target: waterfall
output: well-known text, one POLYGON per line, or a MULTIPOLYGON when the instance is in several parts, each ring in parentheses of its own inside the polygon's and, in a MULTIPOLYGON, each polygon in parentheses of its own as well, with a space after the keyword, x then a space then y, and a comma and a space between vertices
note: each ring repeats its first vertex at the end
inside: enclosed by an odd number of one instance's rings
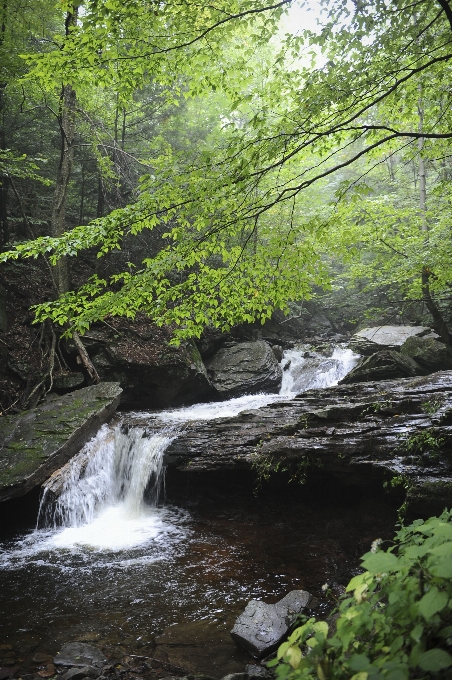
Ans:
MULTIPOLYGON (((157 504, 163 471, 163 453, 188 421, 232 417, 245 410, 256 409, 311 388, 327 387, 336 384, 355 364, 358 357, 349 350, 337 347, 326 355, 302 345, 285 352, 282 360, 283 380, 279 395, 271 394, 248 395, 223 402, 217 402, 164 411, 153 415, 152 425, 157 431, 150 434, 148 427, 130 427, 126 430, 121 424, 103 425, 95 437, 84 446, 66 465, 51 476, 45 485, 37 525, 61 530, 53 542, 62 548, 84 543, 99 548, 121 549, 149 539, 157 531, 155 514, 148 520, 157 504)), ((139 414, 141 419, 148 414, 139 414)))
POLYGON ((339 346, 333 347, 327 356, 323 353, 311 349, 307 346, 301 345, 293 349, 285 351, 282 363, 284 371, 280 394, 290 396, 310 389, 330 387, 336 385, 356 364, 359 358, 352 350, 339 346))
POLYGON ((120 507, 122 518, 137 519, 143 510, 145 490, 148 506, 155 506, 158 501, 163 469, 163 453, 176 434, 167 428, 148 437, 143 428, 131 428, 125 433, 119 424, 113 427, 104 424, 95 437, 84 446, 79 453, 62 468, 52 475, 45 485, 38 518, 38 525, 58 527, 80 527, 93 523, 99 513, 111 507, 120 507))

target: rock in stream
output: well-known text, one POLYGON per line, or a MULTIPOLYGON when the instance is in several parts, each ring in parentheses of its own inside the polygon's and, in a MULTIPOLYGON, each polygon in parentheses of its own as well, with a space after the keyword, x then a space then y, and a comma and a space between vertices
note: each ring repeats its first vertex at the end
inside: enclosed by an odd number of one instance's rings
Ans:
POLYGON ((0 419, 0 502, 23 495, 44 481, 56 470, 67 462, 103 424, 111 418, 118 406, 122 390, 117 383, 100 383, 62 396, 49 399, 38 407, 14 416, 5 416, 0 419))

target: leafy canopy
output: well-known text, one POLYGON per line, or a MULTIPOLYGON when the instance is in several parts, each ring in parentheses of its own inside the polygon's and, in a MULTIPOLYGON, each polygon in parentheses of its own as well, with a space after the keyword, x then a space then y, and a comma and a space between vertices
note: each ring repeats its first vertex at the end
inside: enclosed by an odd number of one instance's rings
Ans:
POLYGON ((288 2, 266 3, 261 0, 223 0, 214 7, 187 2, 152 5, 99 0, 84 3, 79 22, 57 50, 29 58, 30 77, 51 89, 64 79, 83 91, 94 80, 97 88, 114 88, 124 100, 150 80, 167 89, 168 98, 174 97, 174 87, 187 98, 203 97, 213 91, 222 93, 225 110, 211 134, 190 149, 179 150, 157 139, 135 203, 56 238, 42 238, 2 255, 2 259, 50 254, 52 261, 95 247, 99 257, 120 248, 125 236, 157 229, 165 245, 155 257, 144 257, 142 267, 129 269, 107 281, 95 277, 79 290, 37 308, 37 319, 49 318, 83 332, 93 322, 110 314, 132 316, 143 310, 159 323, 175 323, 177 338, 199 335, 206 324, 223 328, 242 321, 268 318, 275 308, 286 308, 288 300, 308 297, 313 287, 330 285, 322 254, 348 246, 335 237, 334 225, 342 225, 337 207, 357 178, 344 178, 344 171, 364 158, 378 163, 378 154, 416 144, 420 136, 416 114, 420 86, 432 102, 440 92, 441 102, 431 107, 421 134, 432 150, 450 139, 450 96, 442 84, 449 81, 452 52, 451 25, 441 5, 432 0, 384 2, 359 2, 352 8, 338 0, 326 3, 320 30, 288 34, 269 46, 288 2), (308 62, 309 53, 320 60, 320 67, 308 62))

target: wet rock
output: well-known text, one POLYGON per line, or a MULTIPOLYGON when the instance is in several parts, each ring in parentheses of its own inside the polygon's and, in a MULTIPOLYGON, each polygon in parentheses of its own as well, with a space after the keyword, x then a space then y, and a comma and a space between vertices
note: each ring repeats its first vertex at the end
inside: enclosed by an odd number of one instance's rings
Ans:
POLYGON ((86 675, 86 666, 101 665, 107 661, 102 651, 98 648, 88 644, 79 642, 72 642, 64 645, 60 651, 54 658, 55 665, 74 666, 81 667, 86 675))
POLYGON ((49 678, 55 675, 56 672, 54 664, 47 664, 46 668, 40 671, 38 671, 38 675, 43 678, 49 678))
POLYGON ((9 667, 1 667, 0 665, 0 680, 4 680, 7 678, 12 677, 17 669, 16 669, 9 667))
POLYGON ((67 671, 61 676, 62 680, 81 680, 85 677, 93 678, 98 677, 99 673, 99 669, 95 668, 92 666, 84 666, 80 668, 75 666, 67 671))
POLYGON ((42 663, 51 662, 53 658, 52 655, 47 654, 43 653, 37 653, 33 656, 32 661, 36 663, 42 663))
POLYGON ((407 339, 400 349, 400 353, 413 359, 428 372, 444 369, 452 369, 452 349, 441 342, 431 337, 422 337, 414 336, 407 339))
POLYGON ((183 434, 172 442, 166 452, 166 458, 181 470, 193 473, 202 470, 241 469, 266 465, 270 471, 277 465, 295 472, 300 465, 312 475, 327 475, 349 485, 381 484, 394 476, 401 476, 421 487, 424 479, 428 487, 432 478, 441 483, 442 493, 431 495, 428 490, 416 502, 418 517, 428 517, 452 506, 452 458, 449 453, 452 442, 452 371, 443 371, 426 376, 376 382, 366 382, 307 391, 290 400, 274 403, 254 411, 245 411, 233 418, 187 423, 183 434), (424 449, 430 436, 442 444, 428 457, 424 449), (424 455, 416 462, 408 447, 413 446, 413 436, 424 455))
POLYGON ((85 379, 83 374, 80 372, 74 372, 70 373, 60 374, 54 376, 53 383, 53 390, 61 393, 69 391, 81 386, 84 382, 85 379))
POLYGON ((249 651, 254 657, 259 658, 267 655, 276 650, 280 643, 288 633, 295 618, 309 603, 311 596, 307 591, 292 591, 276 604, 267 604, 261 601, 251 600, 247 605, 244 611, 237 619, 230 635, 236 643, 249 651))
POLYGON ((120 330, 116 333, 103 329, 91 329, 83 338, 94 364, 102 380, 118 382, 123 390, 121 402, 129 407, 136 407, 150 409, 181 405, 214 398, 214 391, 211 385, 204 365, 196 345, 191 341, 184 342, 178 347, 170 346, 167 339, 162 336, 163 331, 152 327, 149 323, 136 324, 123 320, 120 330))
POLYGON ((244 342, 221 348, 211 359, 206 362, 207 369, 214 387, 222 398, 227 398, 262 392, 278 392, 282 379, 282 371, 269 344, 264 341, 244 342))
POLYGON ((394 326, 385 325, 381 326, 366 328, 354 334, 349 342, 350 348, 361 355, 368 356, 382 349, 397 349, 401 347, 409 337, 416 336, 427 336, 435 338, 440 337, 428 327, 418 326, 394 326))
POLYGON ((340 382, 340 384, 349 384, 359 382, 366 382, 378 380, 384 380, 397 378, 412 377, 419 375, 423 375, 427 372, 410 357, 393 350, 383 350, 362 359, 340 382))
POLYGON ((245 671, 249 678, 253 679, 254 678, 270 678, 271 676, 270 672, 266 667, 254 664, 246 664, 245 671))
POLYGON ((100 383, 63 396, 50 399, 40 406, 15 416, 5 416, 0 419, 0 501, 23 495, 44 481, 57 469, 66 463, 97 431, 103 423, 109 420, 115 411, 119 402, 121 390, 117 383, 100 383))

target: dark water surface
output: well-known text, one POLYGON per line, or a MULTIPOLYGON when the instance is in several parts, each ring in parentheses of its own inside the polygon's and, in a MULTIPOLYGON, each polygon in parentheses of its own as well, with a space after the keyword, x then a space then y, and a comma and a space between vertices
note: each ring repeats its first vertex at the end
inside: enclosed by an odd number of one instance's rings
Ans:
MULTIPOLYGON (((359 558, 375 538, 392 538, 397 514, 379 487, 362 491, 354 487, 341 487, 333 480, 313 480, 306 486, 272 484, 256 497, 253 493, 253 479, 250 473, 170 473, 166 481, 166 499, 155 511, 155 535, 139 547, 117 551, 84 549, 46 548, 46 533, 30 539, 36 511, 36 499, 31 496, 29 514, 22 499, 1 508, 0 607, 0 643, 12 646, 12 651, 5 648, 3 663, 16 663, 25 668, 36 651, 54 655, 64 642, 75 640, 92 641, 106 650, 113 659, 132 653, 161 658, 177 666, 220 677, 228 672, 243 671, 243 663, 251 661, 245 653, 236 651, 228 632, 250 598, 275 602, 292 589, 306 589, 321 599, 321 584, 346 584, 359 566, 359 558)), ((326 611, 326 604, 319 601, 316 614, 326 611)))

